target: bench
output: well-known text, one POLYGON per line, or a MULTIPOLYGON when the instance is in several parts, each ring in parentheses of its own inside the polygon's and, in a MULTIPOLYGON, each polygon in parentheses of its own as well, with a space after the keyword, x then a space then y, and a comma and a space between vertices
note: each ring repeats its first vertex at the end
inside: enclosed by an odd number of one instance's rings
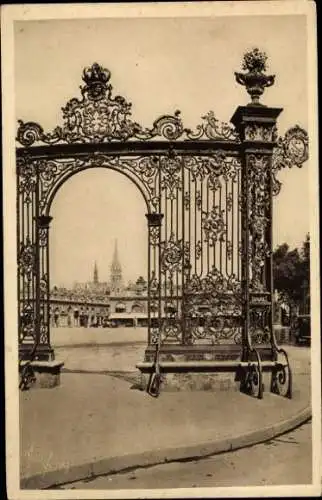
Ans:
POLYGON ((263 372, 272 372, 271 385, 271 392, 278 394, 282 394, 282 386, 286 386, 284 396, 291 398, 292 376, 287 354, 284 349, 278 348, 276 352, 284 357, 283 362, 278 360, 268 360, 262 361, 258 352, 254 347, 250 350, 255 359, 246 361, 234 360, 215 361, 211 360, 181 361, 165 361, 159 360, 157 355, 155 361, 146 361, 138 363, 136 366, 142 374, 150 374, 147 391, 152 396, 157 397, 160 393, 162 381, 162 376, 171 373, 235 373, 235 380, 241 382, 240 390, 246 393, 262 399, 264 390, 263 381, 263 372))

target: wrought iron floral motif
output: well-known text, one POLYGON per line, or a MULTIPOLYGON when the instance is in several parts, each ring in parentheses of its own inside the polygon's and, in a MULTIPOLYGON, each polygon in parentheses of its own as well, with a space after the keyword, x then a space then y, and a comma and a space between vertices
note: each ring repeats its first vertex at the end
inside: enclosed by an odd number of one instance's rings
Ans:
POLYGON ((25 243, 22 243, 20 249, 18 260, 18 264, 21 274, 25 276, 29 280, 31 276, 35 271, 36 259, 35 250, 35 246, 31 242, 29 238, 27 238, 25 243))
POLYGON ((154 246, 158 245, 160 236, 160 227, 154 226, 155 227, 151 226, 149 232, 150 230, 150 243, 154 246))
POLYGON ((206 276, 200 277, 194 274, 186 284, 185 291, 185 311, 187 318, 188 324, 191 329, 191 343, 199 339, 210 339, 211 343, 216 344, 223 340, 232 339, 235 343, 240 343, 242 305, 243 301, 241 285, 235 275, 225 276, 217 269, 214 267, 206 276))
POLYGON ((246 73, 241 73, 235 72, 235 76, 237 83, 245 86, 248 93, 251 97, 252 104, 256 105, 260 104, 259 99, 266 87, 269 87, 273 85, 275 81, 275 75, 271 75, 269 76, 265 74, 266 68, 267 57, 264 52, 260 52, 258 48, 254 48, 254 49, 244 54, 242 69, 248 72, 246 73))
POLYGON ((250 238, 249 263, 251 270, 251 281, 250 285, 253 291, 264 291, 262 271, 266 260, 270 255, 270 249, 267 244, 265 233, 269 223, 267 214, 270 209, 271 200, 269 190, 270 166, 270 161, 268 157, 263 155, 250 154, 248 158, 249 172, 248 176, 250 189, 248 195, 249 210, 248 215, 248 221, 250 238))
POLYGON ((198 240, 195 247, 195 255, 197 260, 199 260, 202 254, 202 242, 199 240, 198 240))
POLYGON ((35 334, 35 318, 33 304, 29 301, 27 301, 23 303, 23 307, 22 312, 20 318, 20 335, 22 338, 26 337, 30 337, 34 338, 35 334))
POLYGON ((160 161, 162 174, 161 183, 161 189, 163 190, 168 189, 167 196, 168 199, 176 199, 176 190, 181 190, 181 176, 182 162, 181 158, 176 155, 174 151, 170 150, 168 155, 161 157, 160 161))
POLYGON ((26 158, 22 157, 17 159, 17 173, 19 180, 19 186, 18 184, 19 193, 24 193, 24 200, 26 204, 31 203, 32 199, 31 196, 33 192, 35 192, 37 184, 37 174, 35 164, 26 158))
POLYGON ((209 111, 206 115, 202 116, 203 123, 198 125, 195 132, 193 132, 189 129, 185 129, 186 134, 188 139, 193 140, 205 138, 213 140, 231 140, 239 143, 239 136, 233 125, 217 120, 215 116, 214 111, 209 111))
POLYGON ((225 210, 221 210, 219 206, 214 206, 209 213, 205 212, 202 213, 202 225, 205 235, 205 241, 209 243, 210 246, 214 246, 217 241, 224 241, 224 237, 226 233, 226 224, 224 216, 225 210))
POLYGON ((161 246, 162 250, 161 255, 161 265, 163 270, 172 273, 179 269, 181 265, 183 253, 182 248, 182 241, 180 240, 177 241, 175 238, 174 233, 171 233, 170 238, 166 241, 161 242, 161 246))
POLYGON ((270 342, 270 329, 269 324, 270 304, 267 304, 255 306, 253 304, 250 309, 249 323, 249 333, 252 343, 257 344, 262 344, 270 342))
POLYGON ((180 321, 175 317, 172 318, 167 318, 167 320, 163 323, 163 327, 161 330, 161 337, 163 342, 171 340, 178 341, 180 341, 182 332, 180 321))
POLYGON ((223 151, 218 150, 207 156, 190 156, 184 158, 184 165, 191 173, 193 183, 198 180, 203 181, 209 175, 209 183, 212 184, 217 183, 220 176, 225 180, 231 179, 235 180, 240 164, 240 160, 228 155, 223 151))

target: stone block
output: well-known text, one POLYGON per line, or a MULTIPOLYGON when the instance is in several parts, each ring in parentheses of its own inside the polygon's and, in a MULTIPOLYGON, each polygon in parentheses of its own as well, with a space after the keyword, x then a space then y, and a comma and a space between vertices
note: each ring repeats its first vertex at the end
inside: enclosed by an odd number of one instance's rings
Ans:
MULTIPOLYGON (((163 380, 161 387, 161 391, 173 392, 186 391, 186 392, 193 391, 240 391, 240 384, 235 381, 235 373, 229 373, 169 373, 161 375, 163 380)), ((150 374, 141 374, 140 387, 141 390, 146 390, 150 374)))
MULTIPOLYGON (((34 388, 52 388, 56 387, 60 385, 60 378, 61 370, 64 365, 64 362, 53 361, 32 361, 30 364, 33 370, 35 378, 35 381, 32 386, 34 388)), ((27 361, 21 361, 19 368, 21 372, 22 368, 26 365, 27 361)))

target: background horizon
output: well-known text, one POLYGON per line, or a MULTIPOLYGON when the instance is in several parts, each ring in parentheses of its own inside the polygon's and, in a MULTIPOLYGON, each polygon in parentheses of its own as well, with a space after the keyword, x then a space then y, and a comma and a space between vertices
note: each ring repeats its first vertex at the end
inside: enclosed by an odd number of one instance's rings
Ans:
MULTIPOLYGON (((306 17, 300 15, 286 16, 235 16, 204 18, 87 19, 77 20, 23 21, 15 22, 15 77, 16 119, 39 122, 48 132, 63 123, 61 109, 71 97, 80 97, 81 76, 83 68, 96 61, 110 70, 114 95, 122 95, 133 104, 132 118, 143 126, 151 127, 154 120, 164 114, 173 114, 176 109, 181 109, 184 126, 194 129, 206 112, 213 109, 218 120, 229 121, 236 108, 249 102, 249 97, 245 90, 235 82, 234 71, 240 71, 244 52, 256 46, 268 54, 268 73, 276 75, 276 84, 265 91, 262 102, 269 106, 285 108, 278 121, 278 131, 281 136, 295 123, 306 129, 308 125, 307 38, 306 17)), ((50 257, 51 285, 71 286, 75 281, 84 282, 92 279, 94 260, 98 265, 100 281, 107 281, 114 248, 114 239, 118 239, 119 255, 125 281, 134 280, 140 275, 146 278, 147 244, 145 205, 139 192, 131 181, 114 171, 95 168, 77 174, 60 188, 53 202, 51 212, 53 219, 50 231, 50 257)), ((283 183, 281 193, 274 200, 273 249, 285 242, 292 248, 300 248, 309 230, 309 199, 308 176, 310 167, 309 161, 300 169, 279 171, 278 178, 283 183)))

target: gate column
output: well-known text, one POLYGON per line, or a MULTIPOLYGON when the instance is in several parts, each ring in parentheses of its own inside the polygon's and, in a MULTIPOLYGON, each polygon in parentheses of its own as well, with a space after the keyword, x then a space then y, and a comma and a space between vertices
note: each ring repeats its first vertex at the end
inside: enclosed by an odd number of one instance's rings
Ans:
POLYGON ((54 360, 54 352, 50 343, 50 292, 49 269, 49 228, 52 217, 43 215, 34 217, 35 231, 35 278, 34 307, 34 320, 33 324, 34 330, 34 343, 22 341, 19 347, 19 356, 21 360, 38 361, 50 361, 54 360))
POLYGON ((273 149, 276 145, 277 136, 276 129, 276 121, 282 110, 281 108, 270 108, 259 103, 259 97, 264 92, 264 88, 271 86, 274 82, 275 77, 264 74, 266 67, 266 56, 256 49, 245 55, 243 68, 248 70, 248 73, 235 73, 237 82, 245 86, 252 99, 250 105, 238 107, 231 120, 238 131, 241 143, 242 179, 241 213, 242 225, 242 245, 241 260, 244 307, 243 358, 247 361, 251 346, 255 344, 265 345, 275 350, 276 343, 274 338, 272 313, 273 303, 272 250, 272 202, 273 192, 272 163, 273 149))

